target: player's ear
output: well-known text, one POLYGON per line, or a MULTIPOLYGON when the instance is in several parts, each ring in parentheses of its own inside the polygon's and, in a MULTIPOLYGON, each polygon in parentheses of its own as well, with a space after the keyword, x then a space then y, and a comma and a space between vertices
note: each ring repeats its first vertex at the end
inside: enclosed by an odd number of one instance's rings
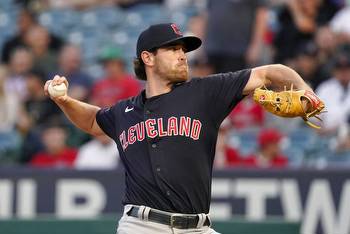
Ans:
POLYGON ((154 65, 154 54, 150 52, 146 51, 143 51, 141 54, 141 58, 143 61, 145 65, 152 66, 154 65))

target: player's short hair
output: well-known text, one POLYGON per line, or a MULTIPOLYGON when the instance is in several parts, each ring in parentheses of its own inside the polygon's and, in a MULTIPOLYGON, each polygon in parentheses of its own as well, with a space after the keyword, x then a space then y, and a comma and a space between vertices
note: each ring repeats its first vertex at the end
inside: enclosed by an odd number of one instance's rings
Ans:
POLYGON ((145 65, 141 58, 136 58, 133 60, 134 70, 135 74, 138 79, 146 81, 147 79, 147 77, 145 69, 145 65))
MULTIPOLYGON (((147 77, 145 69, 145 65, 142 59, 143 58, 134 58, 133 63, 134 67, 134 71, 136 76, 138 79, 146 81, 147 79, 147 77)), ((156 55, 157 53, 157 49, 159 48, 155 48, 148 52, 154 53, 152 54, 156 55)))

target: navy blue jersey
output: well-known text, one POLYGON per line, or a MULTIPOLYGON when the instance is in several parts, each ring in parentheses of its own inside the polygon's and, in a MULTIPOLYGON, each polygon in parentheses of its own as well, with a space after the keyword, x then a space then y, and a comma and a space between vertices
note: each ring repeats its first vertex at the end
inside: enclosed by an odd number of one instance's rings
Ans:
POLYGON ((170 92, 146 99, 144 90, 140 95, 129 99, 121 101, 109 108, 101 109, 96 116, 97 122, 103 131, 117 143, 121 159, 125 168, 126 193, 123 203, 128 204, 143 205, 170 212, 187 213, 208 213, 210 204, 212 171, 216 142, 219 126, 223 120, 243 97, 242 92, 249 78, 251 70, 242 70, 242 71, 213 75, 202 79, 196 78, 184 83, 174 85, 170 92))

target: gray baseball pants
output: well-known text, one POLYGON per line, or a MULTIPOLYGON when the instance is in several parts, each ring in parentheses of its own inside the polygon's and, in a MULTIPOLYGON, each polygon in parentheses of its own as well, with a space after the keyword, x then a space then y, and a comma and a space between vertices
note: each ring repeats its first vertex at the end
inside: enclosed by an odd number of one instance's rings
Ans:
POLYGON ((131 209, 133 205, 125 205, 123 215, 119 222, 118 228, 117 230, 117 234, 221 234, 216 232, 211 228, 207 226, 203 226, 205 219, 205 215, 200 216, 199 224, 197 228, 189 229, 181 229, 173 228, 167 225, 154 222, 147 220, 147 216, 142 219, 131 216, 127 214, 131 209))

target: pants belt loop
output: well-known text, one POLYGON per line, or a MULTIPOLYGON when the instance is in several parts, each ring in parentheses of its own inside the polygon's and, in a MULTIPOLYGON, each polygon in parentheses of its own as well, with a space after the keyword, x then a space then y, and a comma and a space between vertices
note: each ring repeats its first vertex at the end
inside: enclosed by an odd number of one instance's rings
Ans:
POLYGON ((150 207, 145 207, 143 215, 145 221, 148 221, 149 214, 151 209, 150 207))
POLYGON ((138 218, 141 220, 144 220, 144 212, 146 207, 144 206, 139 206, 138 214, 138 218))
POLYGON ((206 213, 206 218, 208 218, 209 222, 209 227, 211 227, 212 223, 209 212, 207 215, 206 213))
POLYGON ((125 214, 129 215, 130 210, 134 207, 133 206, 129 204, 128 204, 124 206, 124 210, 123 212, 124 216, 125 214))
POLYGON ((198 215, 199 219, 197 224, 197 228, 199 228, 203 227, 204 223, 206 219, 206 215, 203 213, 199 214, 198 215))

